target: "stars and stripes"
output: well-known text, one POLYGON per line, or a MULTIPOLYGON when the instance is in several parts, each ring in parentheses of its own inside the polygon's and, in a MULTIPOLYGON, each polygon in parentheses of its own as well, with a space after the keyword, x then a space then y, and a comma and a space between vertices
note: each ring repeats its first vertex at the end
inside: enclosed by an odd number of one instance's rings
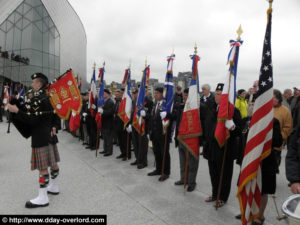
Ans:
POLYGON ((125 70, 125 73, 123 81, 123 85, 125 85, 125 89, 124 94, 120 103, 118 111, 118 115, 122 120, 124 123, 124 128, 126 127, 130 119, 132 107, 132 97, 130 92, 131 88, 131 72, 130 68, 129 68, 125 70))
POLYGON ((227 140, 230 136, 230 132, 225 126, 226 120, 230 120, 233 118, 234 110, 234 106, 236 95, 235 97, 236 89, 236 80, 238 60, 239 50, 240 45, 244 42, 240 40, 235 41, 231 40, 230 43, 231 47, 230 51, 228 55, 228 62, 230 65, 229 71, 226 76, 219 106, 218 117, 218 121, 217 126, 215 130, 215 137, 220 147, 223 147, 227 140))
MULTIPOLYGON (((168 64, 167 65, 167 71, 164 85, 163 98, 162 111, 169 113, 172 113, 173 105, 174 92, 173 77, 173 62, 175 58, 175 56, 173 53, 172 55, 167 57, 168 64)), ((169 124, 169 120, 166 118, 165 117, 162 121, 163 125, 163 132, 166 133, 166 128, 167 128, 169 124)))
POLYGON ((242 163, 237 195, 239 200, 243 225, 244 225, 258 217, 260 205, 262 184, 261 177, 261 161, 269 155, 271 151, 272 142, 273 124, 273 73, 271 51, 271 25, 272 11, 271 7, 268 11, 268 22, 265 37, 263 51, 263 57, 260 71, 259 86, 253 111, 253 115, 251 120, 249 133, 242 163))
POLYGON ((192 61, 193 59, 192 72, 193 76, 189 88, 189 94, 185 104, 184 109, 182 116, 180 125, 177 139, 183 144, 194 157, 198 159, 199 155, 199 137, 202 133, 202 130, 200 120, 200 111, 198 98, 199 94, 198 79, 198 64, 200 57, 196 53, 195 49, 195 54, 191 56, 192 61))

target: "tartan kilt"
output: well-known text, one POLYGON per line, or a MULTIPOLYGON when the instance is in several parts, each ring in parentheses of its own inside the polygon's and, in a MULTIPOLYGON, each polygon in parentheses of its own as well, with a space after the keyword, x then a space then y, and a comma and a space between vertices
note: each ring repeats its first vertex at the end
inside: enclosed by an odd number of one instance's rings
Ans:
POLYGON ((38 148, 32 148, 31 163, 31 170, 36 170, 34 169, 42 170, 47 169, 47 168, 55 165, 60 161, 60 157, 58 151, 57 146, 55 143, 54 145, 50 144, 47 146, 46 146, 38 148))

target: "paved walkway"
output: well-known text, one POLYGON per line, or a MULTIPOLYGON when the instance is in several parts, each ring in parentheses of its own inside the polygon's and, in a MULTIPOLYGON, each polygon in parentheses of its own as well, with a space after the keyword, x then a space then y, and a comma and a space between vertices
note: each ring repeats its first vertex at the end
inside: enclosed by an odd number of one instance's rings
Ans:
MULTIPOLYGON (((233 217, 240 212, 236 196, 236 184, 239 171, 239 167, 235 165, 231 196, 226 205, 216 211, 211 203, 205 203, 204 199, 211 193, 211 188, 208 170, 207 161, 201 157, 197 179, 198 186, 194 192, 184 194, 182 187, 174 186, 174 182, 179 179, 179 169, 178 152, 173 143, 171 145, 171 176, 166 182, 159 182, 157 176, 151 178, 146 174, 154 169, 154 158, 151 148, 148 154, 148 167, 142 170, 138 170, 134 167, 129 165, 131 161, 121 161, 115 158, 120 152, 118 147, 114 147, 114 155, 107 158, 101 155, 95 158, 95 151, 86 150, 78 140, 65 132, 60 132, 59 137, 60 142, 58 145, 61 157, 60 170, 60 189, 61 193, 57 196, 50 196, 50 207, 35 209, 26 209, 24 205, 26 201, 35 197, 38 191, 38 171, 30 172, 30 156, 31 152, 30 141, 25 139, 16 131, 15 127, 11 125, 11 134, 6 134, 7 123, 0 123, 0 214, 106 214, 110 225, 192 225, 197 224, 201 225, 242 224, 233 217)), ((279 208, 284 200, 291 194, 287 186, 283 160, 277 180, 277 204, 279 208)), ((266 224, 287 224, 283 221, 279 222, 276 219, 277 214, 271 197, 266 212, 266 224)))

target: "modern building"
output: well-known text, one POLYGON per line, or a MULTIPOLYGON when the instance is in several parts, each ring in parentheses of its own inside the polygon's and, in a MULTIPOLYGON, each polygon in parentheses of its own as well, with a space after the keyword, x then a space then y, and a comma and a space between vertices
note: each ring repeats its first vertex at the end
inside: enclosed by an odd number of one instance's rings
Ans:
POLYGON ((87 40, 85 31, 82 22, 70 4, 67 0, 0 0, 0 83, 0 90, 4 83, 11 83, 15 84, 20 83, 29 87, 31 83, 30 75, 36 72, 41 72, 47 75, 50 81, 62 74, 71 67, 73 72, 81 78, 83 88, 87 87, 86 78, 86 54, 87 40))

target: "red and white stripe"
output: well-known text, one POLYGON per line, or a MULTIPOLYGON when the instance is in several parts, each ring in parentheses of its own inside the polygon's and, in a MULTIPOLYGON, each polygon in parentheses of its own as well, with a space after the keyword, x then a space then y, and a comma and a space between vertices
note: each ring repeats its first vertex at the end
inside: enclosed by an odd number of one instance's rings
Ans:
POLYGON ((4 110, 8 111, 6 110, 8 110, 9 96, 9 86, 7 85, 5 86, 4 87, 4 93, 3 102, 4 110))

